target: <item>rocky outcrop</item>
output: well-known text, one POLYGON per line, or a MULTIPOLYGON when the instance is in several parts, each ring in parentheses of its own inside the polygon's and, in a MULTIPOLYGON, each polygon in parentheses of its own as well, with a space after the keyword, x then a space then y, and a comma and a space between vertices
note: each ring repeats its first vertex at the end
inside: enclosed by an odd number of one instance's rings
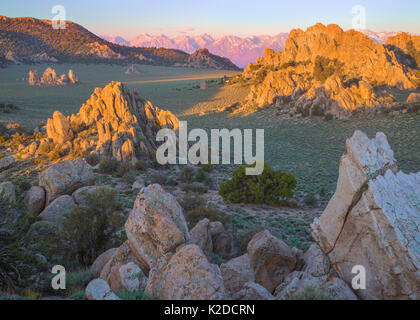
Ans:
POLYGON ((393 51, 388 49, 382 45, 374 42, 362 33, 352 30, 344 31, 336 25, 327 25, 317 24, 304 31, 298 29, 291 32, 283 52, 277 52, 267 49, 263 58, 258 59, 256 63, 248 65, 241 77, 245 81, 256 84, 251 86, 249 94, 239 111, 253 110, 269 105, 278 105, 293 114, 312 115, 322 115, 330 113, 338 117, 348 115, 358 108, 392 104, 394 100, 390 90, 382 88, 395 87, 402 89, 416 89, 418 79, 410 67, 401 63, 393 51))
POLYGON ((62 226, 66 215, 70 213, 76 206, 71 196, 65 195, 59 197, 53 201, 40 213, 40 217, 45 221, 50 223, 58 227, 62 226))
POLYGON ((47 68, 44 72, 43 76, 41 78, 37 70, 31 70, 29 73, 29 78, 28 82, 30 86, 62 86, 70 84, 75 84, 79 82, 79 80, 72 70, 69 70, 68 75, 64 74, 58 77, 55 70, 51 68, 47 68))
POLYGON ((38 181, 39 185, 45 189, 46 193, 46 203, 47 205, 59 196, 71 194, 77 189, 93 182, 93 171, 92 167, 80 158, 73 161, 58 162, 39 173, 38 181))
POLYGON ((397 56, 400 50, 404 55, 399 54, 401 60, 410 65, 414 68, 416 67, 420 67, 420 35, 414 35, 407 33, 403 32, 391 37, 389 37, 386 43, 388 48, 394 51, 397 56))
POLYGON ((273 300, 275 299, 273 295, 264 287, 260 285, 257 283, 251 282, 247 282, 242 288, 242 289, 233 296, 233 300, 243 300, 247 301, 264 300, 273 300))
POLYGON ((16 201, 16 189, 13 183, 9 181, 7 181, 0 184, 0 197, 1 197, 7 201, 14 204, 16 201))
POLYGON ((4 170, 8 168, 15 162, 15 158, 12 156, 6 156, 0 159, 0 171, 4 170))
POLYGON ((88 196, 113 190, 111 189, 113 188, 106 186, 86 186, 88 187, 83 187, 75 191, 72 195, 73 199, 78 206, 82 206, 82 207, 87 205, 88 196))
POLYGON ((144 270, 147 270, 147 266, 138 261, 136 257, 134 256, 132 252, 128 241, 125 241, 115 252, 112 256, 106 263, 102 269, 100 273, 100 278, 110 282, 111 278, 115 277, 115 273, 118 272, 119 268, 124 265, 132 262, 139 266, 144 270))
POLYGON ((123 265, 117 269, 113 270, 110 277, 108 281, 113 292, 120 293, 118 292, 124 291, 133 292, 144 291, 146 287, 147 283, 147 277, 143 273, 139 266, 133 262, 130 262, 124 265, 123 265))
POLYGON ((419 231, 420 221, 420 174, 407 174, 397 171, 396 161, 384 133, 378 133, 375 138, 370 140, 363 132, 357 131, 346 143, 346 154, 341 158, 339 176, 336 192, 321 217, 315 220, 312 226, 314 237, 327 255, 340 278, 350 285, 354 276, 352 272, 354 266, 363 266, 366 272, 366 289, 356 291, 357 295, 363 299, 420 299, 420 280, 419 276, 420 258, 420 235, 419 231))
POLYGON ((60 145, 72 140, 74 138, 74 134, 70 126, 69 118, 64 116, 61 112, 55 111, 53 114, 53 118, 48 119, 46 128, 48 137, 53 140, 53 142, 60 145))
POLYGON ((411 93, 408 97, 406 101, 408 103, 415 103, 420 102, 420 94, 418 93, 411 93))
POLYGON ((149 278, 146 290, 146 294, 165 300, 222 300, 227 298, 227 296, 222 277, 218 267, 209 263, 201 249, 195 245, 186 245, 177 250, 177 252, 166 261, 163 259, 150 271, 149 278))
POLYGON ((174 252, 177 247, 188 242, 190 238, 187 225, 183 213, 183 209, 172 195, 165 192, 160 185, 152 185, 142 189, 137 196, 134 206, 126 222, 125 227, 130 246, 137 259, 146 263, 149 268, 154 267, 160 258, 169 253, 174 252))
POLYGON ((130 66, 125 72, 125 74, 129 75, 136 74, 141 74, 142 72, 138 65, 133 65, 135 64, 131 65, 130 66))
POLYGON ((88 300, 122 300, 112 292, 107 282, 101 279, 95 279, 90 282, 86 288, 85 293, 88 300))
POLYGON ((157 149, 155 142, 157 133, 161 128, 178 129, 179 121, 172 113, 153 106, 150 101, 145 101, 138 96, 137 92, 131 93, 127 91, 124 85, 118 82, 112 82, 103 89, 97 88, 90 98, 81 108, 79 113, 66 117, 58 111, 55 112, 52 119, 48 119, 47 128, 48 139, 53 142, 54 148, 62 154, 73 154, 94 155, 101 159, 113 157, 121 161, 136 161, 136 159, 149 159, 157 149))
POLYGON ((194 228, 190 230, 190 242, 200 247, 207 256, 209 256, 213 251, 213 244, 212 239, 209 228, 210 226, 210 222, 208 219, 204 219, 200 221, 199 221, 194 228))
POLYGON ((277 300, 287 300, 305 293, 306 290, 312 290, 321 298, 337 300, 357 300, 357 297, 349 286, 342 280, 338 278, 328 258, 321 250, 317 244, 313 244, 304 255, 305 265, 302 271, 295 271, 287 276, 285 280, 277 287, 274 294, 277 300))
POLYGON ((278 285, 284 280, 286 276, 294 270, 296 266, 296 257, 295 255, 289 246, 279 239, 273 236, 269 231, 265 230, 255 235, 249 243, 247 249, 251 267, 254 270, 255 282, 266 288, 269 292, 273 292, 278 285))
POLYGON ((32 186, 27 193, 25 197, 25 201, 27 205, 29 213, 29 214, 33 215, 37 215, 44 209, 45 205, 46 196, 45 191, 42 187, 36 186, 32 186))
POLYGON ((240 70, 236 65, 232 63, 229 59, 214 55, 214 54, 210 53, 208 49, 200 49, 189 55, 186 63, 184 65, 185 67, 206 68, 225 70, 240 70))
POLYGON ((92 276, 96 278, 100 277, 100 274, 105 265, 109 262, 114 255, 118 249, 119 248, 111 248, 100 255, 96 258, 94 262, 89 269, 90 272, 92 276))
POLYGON ((248 253, 239 257, 235 258, 220 266, 221 273, 223 278, 226 290, 232 293, 236 293, 242 289, 246 283, 255 281, 254 271, 251 267, 249 258, 248 253))

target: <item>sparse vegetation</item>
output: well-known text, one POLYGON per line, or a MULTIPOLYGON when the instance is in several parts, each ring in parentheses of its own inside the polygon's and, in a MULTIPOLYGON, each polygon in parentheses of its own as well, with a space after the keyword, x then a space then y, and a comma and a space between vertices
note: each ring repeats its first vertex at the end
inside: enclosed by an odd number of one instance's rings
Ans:
POLYGON ((117 201, 115 192, 111 190, 103 190, 100 192, 86 194, 86 205, 76 208, 66 216, 63 225, 62 238, 68 241, 69 247, 67 252, 69 257, 76 258, 79 263, 83 265, 90 265, 100 253, 112 247, 114 241, 118 240, 116 233, 123 224, 123 219, 120 213, 122 207, 121 203, 117 201))
POLYGON ((220 188, 219 193, 226 202, 231 203, 245 203, 286 205, 288 200, 293 197, 295 187, 297 182, 293 175, 284 173, 280 171, 273 170, 269 165, 265 163, 263 174, 254 176, 246 175, 246 168, 242 167, 239 168, 232 173, 232 179, 220 184, 220 188))

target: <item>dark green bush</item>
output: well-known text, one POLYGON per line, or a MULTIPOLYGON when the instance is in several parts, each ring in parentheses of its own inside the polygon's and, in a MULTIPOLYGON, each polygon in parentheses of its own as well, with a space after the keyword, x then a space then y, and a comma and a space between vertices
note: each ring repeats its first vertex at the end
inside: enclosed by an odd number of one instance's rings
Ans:
POLYGON ((135 165, 135 169, 138 171, 141 171, 142 172, 146 170, 147 169, 147 165, 146 161, 142 160, 138 161, 135 165))
POLYGON ((119 162, 118 160, 114 158, 109 158, 111 159, 106 159, 99 162, 99 166, 98 170, 100 173, 107 174, 113 174, 117 172, 119 166, 119 162))
POLYGON ((209 178, 207 174, 204 170, 203 168, 200 168, 197 173, 195 178, 197 182, 198 181, 201 182, 205 182, 209 180, 209 178))
POLYGON ((209 173, 213 172, 214 168, 214 165, 210 163, 206 164, 203 164, 201 167, 201 169, 208 173, 209 173))
POLYGON ((286 205, 288 200, 293 197, 295 187, 297 182, 293 175, 274 170, 267 164, 265 162, 263 174, 255 176, 247 175, 244 167, 241 167, 234 171, 232 175, 232 179, 221 183, 220 185, 219 194, 221 195, 225 202, 232 203, 274 204, 281 205, 286 205))
POLYGON ((113 190, 101 190, 101 191, 86 194, 86 204, 74 209, 66 216, 61 233, 62 238, 68 241, 69 247, 67 252, 69 256, 77 259, 79 263, 86 265, 90 265, 97 257, 101 253, 114 246, 113 242, 118 240, 116 233, 122 226, 124 221, 120 212, 122 208, 121 203, 117 201, 116 194, 113 190))
POLYGON ((185 166, 187 167, 182 168, 178 176, 179 180, 183 182, 193 182, 196 175, 196 171, 193 167, 189 166, 185 166))
POLYGON ((208 192, 208 191, 207 187, 200 183, 194 183, 190 184, 187 184, 183 185, 182 190, 185 192, 190 192, 199 194, 203 194, 208 192))
POLYGON ((305 205, 309 206, 314 207, 317 205, 317 199, 313 193, 310 193, 306 194, 303 200, 305 204, 305 205))
POLYGON ((178 202, 179 202, 181 206, 186 212, 197 208, 200 207, 204 207, 206 204, 205 200, 197 194, 189 192, 184 195, 183 198, 178 198, 178 202))

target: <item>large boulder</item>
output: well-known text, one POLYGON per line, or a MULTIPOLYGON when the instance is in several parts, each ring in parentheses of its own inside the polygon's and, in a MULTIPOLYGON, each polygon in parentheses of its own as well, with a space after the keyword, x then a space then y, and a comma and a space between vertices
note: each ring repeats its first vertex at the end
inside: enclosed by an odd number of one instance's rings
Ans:
POLYGON ((253 269, 251 267, 249 258, 248 253, 239 257, 235 258, 220 266, 220 270, 223 278, 226 289, 232 293, 240 291, 246 283, 250 282, 254 282, 255 278, 253 269))
POLYGON ((92 276, 96 278, 100 277, 100 274, 105 265, 109 262, 114 255, 118 248, 111 248, 99 255, 91 266, 89 270, 92 276))
POLYGON ((420 102, 420 93, 411 93, 408 97, 406 101, 408 103, 413 103, 420 102))
POLYGON ((294 270, 296 266, 296 257, 291 248, 281 240, 275 237, 269 232, 269 231, 265 230, 255 235, 249 243, 247 249, 251 266, 254 271, 255 278, 255 282, 265 287, 269 292, 273 292, 276 287, 284 280, 286 276, 294 270))
POLYGON ((85 293, 88 300, 122 300, 112 292, 107 282, 101 279, 93 279, 88 285, 85 290, 85 293))
POLYGON ((236 300, 257 301, 255 300, 273 300, 275 299, 273 295, 264 287, 256 283, 252 282, 245 283, 241 290, 234 294, 233 299, 236 300))
POLYGON ((212 239, 209 228, 210 228, 210 220, 206 218, 198 222, 194 228, 190 230, 190 242, 199 246, 208 257, 213 251, 213 244, 212 239))
POLYGON ((0 184, 0 197, 1 197, 7 201, 14 203, 16 202, 16 192, 15 187, 13 183, 9 181, 7 181, 0 184))
POLYGON ((86 206, 87 204, 87 199, 89 195, 97 194, 105 191, 109 191, 113 189, 107 186, 87 186, 76 190, 72 195, 73 199, 78 206, 86 206))
POLYGON ((141 190, 137 196, 134 206, 126 222, 125 227, 130 246, 135 256, 141 261, 143 261, 151 268, 156 265, 159 258, 170 252, 174 252, 177 247, 188 242, 190 238, 186 221, 183 214, 183 210, 173 195, 165 192, 161 186, 155 184, 141 190))
POLYGON ((92 167, 80 158, 72 161, 59 162, 42 171, 39 175, 39 186, 43 187, 46 191, 46 203, 47 205, 59 196, 62 195, 72 194, 76 190, 82 186, 90 184, 94 179, 93 171, 92 167))
POLYGON ((143 291, 146 287, 147 283, 147 278, 142 271, 138 265, 133 262, 129 262, 129 263, 121 266, 113 272, 111 276, 108 281, 112 291, 118 293, 122 291, 135 292, 139 291, 143 291))
POLYGON ((300 296, 307 294, 308 290, 312 290, 312 295, 315 295, 310 299, 323 299, 321 298, 337 300, 357 300, 357 297, 348 285, 342 280, 338 278, 328 258, 321 250, 317 244, 313 244, 304 255, 305 265, 302 271, 295 271, 287 276, 285 280, 276 288, 274 295, 280 300, 285 300, 300 296))
POLYGON ((6 156, 0 159, 0 171, 9 168, 15 161, 14 157, 12 156, 6 156))
POLYGON ((45 205, 46 196, 45 191, 42 187, 36 186, 32 186, 27 193, 25 197, 25 200, 28 208, 29 214, 33 215, 37 215, 44 209, 45 205))
POLYGON ((420 299, 420 228, 420 210, 419 206, 420 192, 420 173, 412 174, 396 173, 396 163, 391 149, 384 134, 379 132, 373 140, 358 130, 351 139, 347 140, 347 152, 341 159, 338 185, 334 195, 321 217, 315 220, 312 226, 314 237, 328 256, 341 279, 350 285, 355 275, 352 271, 354 266, 362 266, 366 272, 366 290, 357 290, 357 295, 363 299, 420 299))
POLYGON ((70 126, 70 122, 68 118, 64 116, 61 112, 55 111, 53 114, 53 118, 48 119, 46 128, 48 137, 52 139, 54 143, 61 145, 68 141, 72 141, 74 134, 70 126))
POLYGON ((230 259, 233 249, 232 244, 234 242, 232 233, 227 233, 222 223, 218 221, 210 222, 209 228, 209 232, 211 236, 213 247, 213 252, 219 256, 225 259, 230 259))
POLYGON ((110 259, 106 262, 102 269, 100 273, 100 278, 112 283, 112 278, 116 278, 120 267, 129 263, 132 262, 140 266, 143 270, 147 270, 148 266, 141 262, 135 257, 131 251, 130 246, 128 241, 125 241, 114 253, 110 259))
POLYGON ((58 227, 61 227, 65 219, 65 216, 71 212, 76 206, 71 196, 63 195, 54 200, 54 201, 41 212, 40 216, 43 220, 53 224, 58 227))
POLYGON ((201 249, 196 245, 187 245, 180 248, 173 256, 168 259, 167 263, 163 257, 158 265, 151 269, 147 286, 146 293, 151 296, 166 300, 222 300, 227 298, 226 292, 221 274, 218 266, 209 263, 201 249))

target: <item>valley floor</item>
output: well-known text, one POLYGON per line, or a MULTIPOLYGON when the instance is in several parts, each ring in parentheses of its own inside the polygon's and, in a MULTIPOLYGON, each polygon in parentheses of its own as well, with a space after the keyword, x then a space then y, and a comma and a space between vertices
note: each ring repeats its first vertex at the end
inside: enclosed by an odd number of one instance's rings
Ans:
POLYGON ((334 192, 338 174, 339 160, 345 149, 345 140, 358 129, 372 136, 379 131, 386 133, 400 168, 405 172, 417 172, 420 168, 420 125, 419 116, 405 114, 397 116, 383 115, 367 118, 362 116, 344 120, 325 121, 321 118, 307 119, 291 119, 280 114, 276 108, 267 108, 245 117, 216 112, 220 108, 229 106, 240 101, 246 96, 248 88, 239 86, 221 86, 218 81, 223 75, 231 76, 235 72, 229 71, 140 66, 141 74, 129 75, 124 74, 127 67, 111 65, 100 65, 60 64, 54 67, 59 75, 71 69, 80 77, 81 84, 65 87, 43 88, 29 87, 23 79, 27 76, 30 69, 46 70, 47 65, 15 66, 0 70, 0 102, 12 103, 20 107, 20 110, 14 110, 10 113, 0 113, 0 122, 18 122, 29 128, 36 126, 40 120, 46 120, 56 109, 68 115, 77 112, 90 95, 95 87, 102 87, 113 80, 123 81, 131 89, 137 89, 142 97, 152 101, 153 105, 172 111, 182 120, 187 121, 189 129, 200 128, 209 130, 215 128, 265 129, 265 159, 272 166, 295 175, 298 181, 297 196, 301 198, 308 194, 312 194, 319 198, 324 205, 334 192), (198 89, 203 80, 209 80, 207 89, 198 89))

